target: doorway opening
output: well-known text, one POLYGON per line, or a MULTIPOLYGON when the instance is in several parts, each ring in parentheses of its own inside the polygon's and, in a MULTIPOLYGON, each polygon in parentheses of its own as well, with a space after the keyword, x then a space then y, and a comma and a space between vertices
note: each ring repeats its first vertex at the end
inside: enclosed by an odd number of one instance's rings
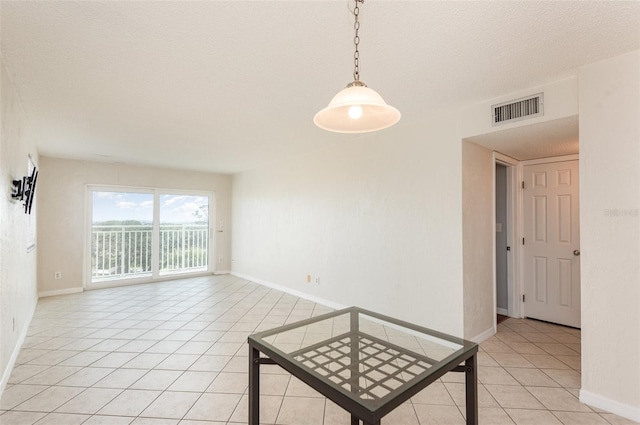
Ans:
MULTIPOLYGON (((523 194, 522 183, 524 179, 524 167, 534 161, 541 162, 553 162, 555 157, 567 160, 569 156, 577 156, 579 144, 578 139, 578 114, 555 119, 551 118, 531 123, 520 123, 509 128, 497 129, 481 134, 466 138, 465 141, 477 144, 494 152, 492 163, 487 164, 489 172, 494 173, 486 182, 495 190, 495 168, 497 162, 507 166, 507 207, 508 211, 507 230, 508 245, 511 249, 507 253, 507 303, 508 317, 521 318, 527 316, 536 317, 529 313, 529 304, 536 295, 525 293, 526 261, 524 257, 525 249, 523 242, 525 235, 523 194)), ((493 321, 495 331, 497 327, 498 300, 496 286, 488 290, 492 297, 493 305, 487 303, 483 318, 493 321)), ((493 232, 485 232, 485 240, 491 244, 494 256, 485 264, 493 268, 493 285, 496 285, 496 242, 495 221, 493 232)), ((577 253, 562 257, 562 272, 564 281, 568 281, 568 258, 573 265, 579 253, 579 246, 571 248, 577 253)), ((560 298, 564 304, 576 291, 569 292, 565 285, 560 298)), ((492 208, 495 219, 495 197, 487 201, 486 208, 492 208)), ((550 273, 554 271, 549 268, 550 273)))
POLYGON ((520 290, 516 286, 516 280, 518 247, 516 241, 518 233, 518 201, 519 161, 494 151, 494 228, 495 232, 494 247, 494 288, 496 325, 510 317, 520 317, 520 305, 518 301, 520 290))
POLYGON ((508 255, 511 248, 508 243, 507 206, 507 167, 500 163, 495 163, 495 240, 496 262, 495 266, 496 272, 496 302, 497 322, 499 323, 508 316, 508 309, 509 305, 508 300, 508 255))

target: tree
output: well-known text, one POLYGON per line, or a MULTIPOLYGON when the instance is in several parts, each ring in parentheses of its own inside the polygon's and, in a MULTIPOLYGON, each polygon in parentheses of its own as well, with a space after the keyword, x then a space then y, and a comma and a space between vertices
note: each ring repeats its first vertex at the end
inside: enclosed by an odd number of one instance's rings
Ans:
POLYGON ((209 208, 208 204, 204 204, 206 205, 200 205, 197 210, 193 212, 193 214, 198 220, 198 224, 207 224, 208 222, 208 216, 209 208))

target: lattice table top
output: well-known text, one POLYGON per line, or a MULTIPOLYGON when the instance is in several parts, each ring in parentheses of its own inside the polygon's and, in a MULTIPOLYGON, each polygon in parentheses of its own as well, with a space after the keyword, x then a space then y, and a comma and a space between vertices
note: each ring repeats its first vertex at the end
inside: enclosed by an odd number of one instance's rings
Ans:
POLYGON ((315 388, 326 388, 328 392, 337 391, 370 411, 375 411, 389 402, 395 403, 413 389, 427 385, 477 351, 477 344, 364 310, 353 307, 251 335, 249 341, 279 364, 300 377, 305 378, 310 385, 312 379, 316 384, 315 388))
POLYGON ((379 399, 385 397, 405 383, 409 382, 429 369, 436 361, 427 357, 413 353, 380 339, 358 332, 354 332, 333 338, 291 353, 292 357, 303 365, 348 391, 355 393, 362 399, 379 399))

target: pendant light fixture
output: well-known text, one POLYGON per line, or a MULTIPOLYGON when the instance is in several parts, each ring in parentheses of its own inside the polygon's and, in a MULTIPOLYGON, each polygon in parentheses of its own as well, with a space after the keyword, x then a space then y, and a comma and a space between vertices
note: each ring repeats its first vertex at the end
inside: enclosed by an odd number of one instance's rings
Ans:
POLYGON ((327 107, 318 112, 313 119, 315 125, 325 130, 342 133, 365 133, 385 129, 397 123, 401 116, 400 112, 392 106, 388 105, 378 93, 359 80, 359 30, 360 26, 359 17, 359 3, 364 3, 364 0, 355 0, 355 7, 353 13, 355 18, 354 27, 355 32, 354 41, 355 48, 354 57, 354 81, 348 84, 346 88, 336 94, 327 107))

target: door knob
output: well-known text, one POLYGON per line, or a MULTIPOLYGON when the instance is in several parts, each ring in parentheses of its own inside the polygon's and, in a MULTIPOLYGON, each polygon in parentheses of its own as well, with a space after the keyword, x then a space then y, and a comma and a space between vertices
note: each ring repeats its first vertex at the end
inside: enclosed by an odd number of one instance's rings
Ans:
POLYGON ((574 256, 578 256, 580 255, 580 251, 578 250, 574 250, 573 253, 574 256))

